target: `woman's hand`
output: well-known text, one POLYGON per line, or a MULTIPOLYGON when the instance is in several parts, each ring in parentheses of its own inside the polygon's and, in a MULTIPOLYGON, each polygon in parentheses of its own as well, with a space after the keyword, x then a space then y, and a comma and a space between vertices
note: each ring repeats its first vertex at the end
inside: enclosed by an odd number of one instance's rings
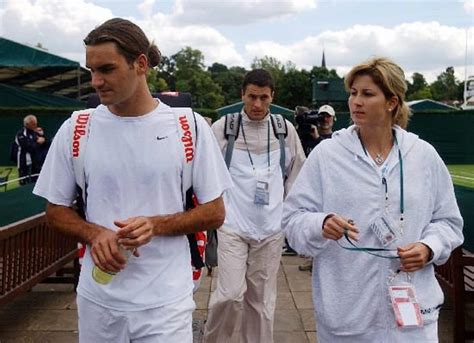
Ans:
POLYGON ((346 219, 338 215, 328 215, 325 219, 323 223, 323 237, 327 239, 338 240, 344 236, 344 233, 347 229, 348 236, 352 239, 358 241, 359 231, 356 227, 354 222, 350 219, 346 219))
POLYGON ((403 247, 398 247, 397 250, 398 255, 400 258, 401 265, 400 270, 406 272, 413 272, 418 270, 424 267, 430 259, 432 252, 430 248, 426 245, 422 243, 418 242, 409 244, 403 247))

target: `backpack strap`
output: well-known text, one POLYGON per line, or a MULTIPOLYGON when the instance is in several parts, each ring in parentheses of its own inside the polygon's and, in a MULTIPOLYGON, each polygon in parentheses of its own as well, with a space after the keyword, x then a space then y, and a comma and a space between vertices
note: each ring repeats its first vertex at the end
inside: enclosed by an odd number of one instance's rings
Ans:
POLYGON ((235 141, 239 134, 240 125, 242 118, 241 114, 238 112, 234 112, 236 113, 231 113, 227 114, 225 118, 225 122, 224 135, 228 142, 225 155, 225 161, 227 168, 229 168, 232 157, 233 150, 235 141))
POLYGON ((182 187, 183 210, 186 210, 193 207, 192 197, 193 193, 192 185, 193 173, 193 165, 196 151, 197 133, 197 125, 194 111, 188 107, 171 107, 174 113, 176 125, 177 125, 179 137, 183 151, 184 160, 183 161, 182 187))
POLYGON ((72 156, 73 168, 79 195, 82 202, 82 206, 85 213, 87 187, 85 178, 84 165, 85 157, 90 130, 90 124, 94 109, 92 108, 73 112, 70 119, 71 155, 72 156))
POLYGON ((286 180, 285 163, 285 158, 286 160, 285 151, 285 139, 288 133, 288 130, 286 122, 284 118, 281 114, 271 114, 270 116, 273 129, 275 136, 279 140, 280 150, 280 165, 282 173, 283 179, 286 180))

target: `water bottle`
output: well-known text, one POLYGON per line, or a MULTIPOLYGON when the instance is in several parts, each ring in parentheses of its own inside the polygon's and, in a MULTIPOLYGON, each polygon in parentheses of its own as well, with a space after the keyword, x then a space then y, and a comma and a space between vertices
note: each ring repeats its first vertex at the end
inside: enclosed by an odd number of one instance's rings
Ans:
MULTIPOLYGON (((97 266, 95 264, 92 271, 92 276, 95 281, 100 284, 105 285, 111 282, 117 273, 114 272, 104 271, 97 266)), ((127 261, 130 256, 131 256, 132 252, 131 250, 127 250, 120 246, 120 251, 124 256, 127 261)))

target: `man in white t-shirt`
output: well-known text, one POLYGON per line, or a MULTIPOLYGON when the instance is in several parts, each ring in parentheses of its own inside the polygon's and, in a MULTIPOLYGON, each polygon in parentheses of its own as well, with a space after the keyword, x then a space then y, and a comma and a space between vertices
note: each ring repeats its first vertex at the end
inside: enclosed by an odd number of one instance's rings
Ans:
POLYGON ((86 46, 86 63, 92 74, 92 84, 103 103, 92 112, 83 169, 86 220, 82 219, 71 207, 76 197, 76 177, 72 160, 74 153, 72 146, 82 150, 71 133, 72 120, 67 120, 59 130, 52 144, 34 192, 48 200, 46 212, 49 225, 54 229, 73 236, 87 244, 78 287, 79 342, 192 342, 192 312, 195 306, 192 296, 193 286, 189 247, 185 234, 221 226, 225 216, 222 193, 232 183, 215 139, 208 125, 201 116, 196 115, 197 130, 191 183, 200 206, 183 213, 183 141, 172 109, 152 97, 146 83, 146 72, 160 62, 160 53, 156 46, 150 43, 141 29, 127 20, 117 18, 107 21, 89 33, 84 42, 86 46), (91 275, 94 265, 103 271, 117 273, 109 284, 98 284, 91 275), (127 261, 123 251, 134 251, 127 261))
MULTIPOLYGON (((284 166, 280 165, 281 147, 272 127, 269 108, 273 98, 274 86, 272 77, 265 69, 255 69, 246 74, 242 86, 242 98, 244 105, 241 112, 240 131, 236 139, 229 167, 234 187, 224 194, 224 199, 227 213, 224 224, 218 231, 218 277, 216 290, 211 294, 208 317, 205 329, 205 342, 210 343, 230 342, 234 331, 240 331, 240 342, 273 342, 273 322, 276 298, 276 283, 283 242, 281 222, 284 193, 289 190, 305 160, 305 156, 295 128, 290 122, 286 120, 287 134, 284 140, 285 157, 284 166), (242 318, 240 328, 236 327, 237 319, 241 313, 242 318)), ((212 127, 222 152, 226 154, 228 142, 224 134, 225 118, 221 118, 212 127)))

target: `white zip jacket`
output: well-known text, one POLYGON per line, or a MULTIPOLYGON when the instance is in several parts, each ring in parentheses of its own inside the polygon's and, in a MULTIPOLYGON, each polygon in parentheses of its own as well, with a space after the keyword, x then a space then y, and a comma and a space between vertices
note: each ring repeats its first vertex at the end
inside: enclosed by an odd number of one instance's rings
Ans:
MULTIPOLYGON (((287 178, 284 185, 280 164, 280 147, 278 139, 275 137, 269 115, 259 121, 253 121, 242 111, 242 123, 244 130, 240 129, 239 135, 235 142, 231 163, 229 169, 233 182, 233 187, 224 194, 224 199, 226 210, 226 218, 223 226, 227 229, 238 234, 243 237, 258 240, 262 240, 282 231, 281 222, 284 195, 289 190, 305 160, 305 156, 295 128, 290 122, 286 121, 288 132, 285 142, 285 163, 287 178), (255 205, 254 201, 257 179, 261 179, 269 182, 269 205, 255 205), (252 158, 253 168, 249 156, 249 152, 252 158), (246 146, 244 139, 244 132, 247 142, 246 146)), ((221 117, 212 127, 221 150, 225 155, 227 140, 224 135, 225 117, 221 117)))
MULTIPOLYGON (((388 215, 399 233, 400 203, 400 165, 398 155, 398 147, 402 154, 404 185, 404 230, 400 238, 387 247, 394 248, 421 241, 433 250, 433 258, 423 269, 410 274, 422 311, 425 325, 438 320, 439 307, 443 302, 443 294, 434 274, 434 264, 445 264, 453 249, 463 243, 462 227, 463 223, 455 198, 452 182, 446 166, 431 145, 397 126, 394 127, 398 144, 394 144, 385 166, 378 167, 365 153, 354 126, 333 133, 332 139, 323 141, 310 154, 285 202, 283 217, 283 225, 290 245, 301 254, 314 256, 313 273, 313 293, 318 329, 338 341, 338 337, 358 337, 351 342, 372 341, 371 334, 395 327, 395 320, 389 299, 387 282, 391 271, 396 271, 400 265, 399 259, 384 259, 361 252, 345 250, 334 241, 322 237, 322 222, 329 213, 334 213, 353 220, 360 231, 359 240, 356 244, 361 247, 383 247, 368 225, 383 214, 385 207, 385 188, 382 182, 382 171, 384 167, 388 190, 388 215)), ((407 273, 401 273, 394 282, 407 281, 407 273)), ((343 237, 339 241, 341 245, 351 246, 343 237)))

